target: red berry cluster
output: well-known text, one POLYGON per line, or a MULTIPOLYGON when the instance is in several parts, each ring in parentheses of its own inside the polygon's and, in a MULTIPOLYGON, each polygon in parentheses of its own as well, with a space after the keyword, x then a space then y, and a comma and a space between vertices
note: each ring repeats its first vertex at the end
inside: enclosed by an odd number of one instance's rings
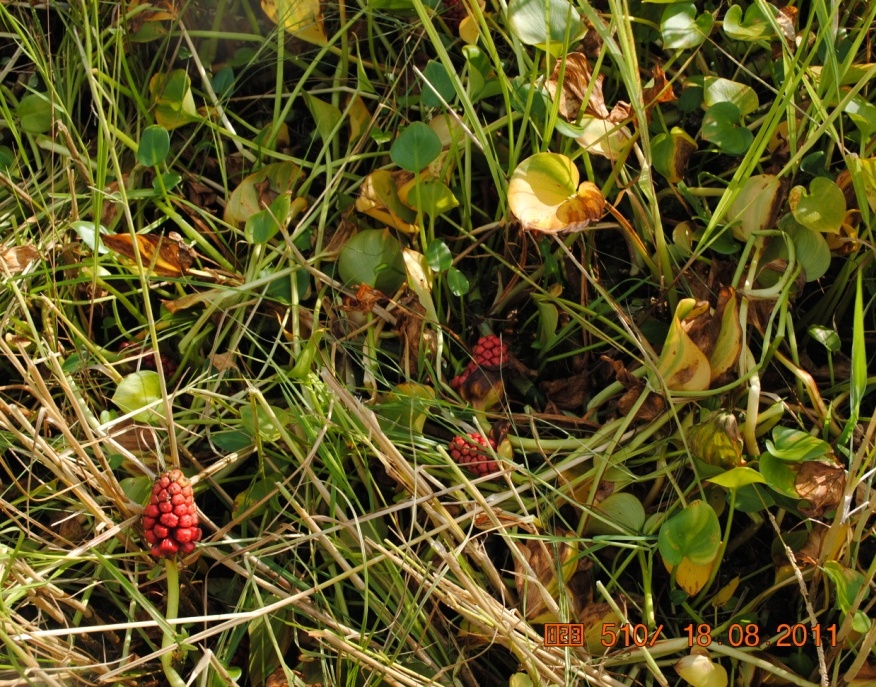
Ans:
POLYGON ((179 469, 174 469, 159 476, 153 487, 150 502, 144 510, 143 524, 146 540, 151 546, 151 554, 157 558, 171 558, 178 553, 187 554, 193 551, 196 543, 201 539, 202 533, 198 525, 198 517, 191 485, 188 480, 179 469))
POLYGON ((450 456, 459 464, 465 467, 478 476, 485 476, 499 471, 499 466, 483 447, 491 447, 494 451, 497 445, 493 440, 476 433, 470 433, 466 435, 455 436, 451 441, 448 448, 450 456))
POLYGON ((473 372, 479 368, 494 370, 503 367, 509 358, 508 347, 497 335, 489 335, 479 339, 472 350, 472 359, 462 373, 451 380, 451 387, 458 390, 473 372))

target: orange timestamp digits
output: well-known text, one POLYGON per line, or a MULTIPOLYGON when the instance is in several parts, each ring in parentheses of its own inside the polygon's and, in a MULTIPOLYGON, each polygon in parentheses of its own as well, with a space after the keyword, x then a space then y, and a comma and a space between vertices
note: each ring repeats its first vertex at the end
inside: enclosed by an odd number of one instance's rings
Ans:
MULTIPOLYGON (((713 631, 711 626, 705 623, 687 625, 684 629, 687 634, 689 648, 696 646, 707 648, 714 643, 721 645, 725 643, 734 648, 745 647, 759 647, 762 642, 760 629, 756 624, 746 623, 733 623, 727 629, 726 638, 717 639, 713 638, 713 631)), ((824 625, 817 624, 809 626, 802 623, 792 624, 783 623, 778 625, 775 639, 763 639, 764 646, 772 646, 788 648, 802 647, 809 643, 820 645, 824 642, 835 648, 837 640, 836 624, 824 625)))

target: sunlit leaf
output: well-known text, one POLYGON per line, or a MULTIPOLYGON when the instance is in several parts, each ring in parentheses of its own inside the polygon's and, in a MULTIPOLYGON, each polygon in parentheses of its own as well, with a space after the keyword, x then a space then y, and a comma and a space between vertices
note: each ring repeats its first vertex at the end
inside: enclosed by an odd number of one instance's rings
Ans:
MULTIPOLYGON (((827 561, 822 568, 824 572, 834 584, 836 591, 836 604, 843 613, 848 613, 852 608, 854 602, 860 591, 866 584, 866 579, 860 572, 847 567, 836 561, 827 561)), ((865 591, 864 598, 866 599, 869 594, 865 591)))
POLYGON ((296 191, 305 178, 303 170, 293 162, 280 162, 267 165, 244 178, 231 194, 225 207, 224 218, 225 222, 233 226, 242 227, 251 216, 270 206, 277 197, 285 193, 290 193, 293 198, 297 196, 296 191))
POLYGON ((587 525, 585 532, 588 536, 628 534, 642 531, 646 517, 645 510, 639 498, 629 492, 618 492, 608 496, 594 508, 595 514, 588 518, 587 525))
POLYGON ((708 389, 711 376, 711 370, 708 359, 702 351, 684 330, 681 320, 689 314, 695 303, 694 299, 683 299, 678 306, 662 349, 658 363, 654 383, 657 388, 664 386, 673 391, 702 391, 708 389))
POLYGON ((717 516, 713 508, 705 501, 697 500, 690 503, 687 507, 664 522, 658 537, 658 547, 662 556, 667 563, 674 566, 680 564, 685 558, 695 565, 706 565, 712 562, 719 550, 721 533, 717 516))
POLYGON ((423 122, 414 122, 402 130, 390 149, 390 156, 397 165, 407 171, 417 173, 424 169, 434 160, 438 157, 442 150, 441 142, 436 132, 423 122))
POLYGON ((660 27, 663 38, 663 47, 667 50, 679 50, 696 48, 706 40, 711 32, 714 24, 714 16, 709 12, 703 12, 698 17, 695 3, 679 2, 674 2, 667 6, 662 15, 660 27))
POLYGON ((671 565, 664 559, 664 564, 668 572, 674 576, 676 584, 690 596, 696 595, 704 588, 710 578, 715 567, 719 563, 715 558, 705 563, 699 564, 694 563, 686 557, 677 566, 671 565))
POLYGON ((399 189, 399 197, 405 204, 430 216, 439 216, 458 206, 459 202, 449 187, 441 181, 433 179, 419 179, 415 178, 408 184, 399 189))
POLYGON ((790 192, 788 199, 789 204, 797 222, 813 231, 825 233, 838 233, 845 218, 846 212, 846 202, 842 190, 830 180, 823 177, 817 177, 812 180, 809 193, 803 186, 795 186, 790 192))
POLYGON ((714 595, 710 601, 711 605, 719 609, 723 608, 725 606, 730 602, 739 586, 741 578, 737 575, 726 584, 714 595))
POLYGON ((156 371, 148 370, 143 370, 125 376, 119 383, 112 397, 112 401, 125 413, 134 413, 133 417, 134 421, 155 424, 163 422, 165 418, 165 406, 162 399, 159 375, 156 371), (146 407, 154 403, 150 409, 146 407))
POLYGON ((768 452, 781 460, 798 462, 831 455, 832 451, 830 444, 823 440, 804 431, 777 425, 772 432, 772 441, 768 440, 765 443, 768 452))
POLYGON ((807 331, 812 338, 822 344, 829 352, 834 353, 840 350, 841 346, 841 340, 839 334, 832 328, 820 325, 811 325, 807 331))
POLYGON ((696 141, 682 129, 674 126, 669 133, 660 133, 652 139, 652 164, 657 171, 672 183, 677 183, 682 180, 690 157, 696 151, 697 147, 696 141))
POLYGON ((610 160, 616 160, 624 155, 631 138, 631 133, 628 127, 619 125, 608 120, 588 115, 584 115, 578 123, 582 130, 576 137, 576 141, 586 150, 590 153, 599 155, 610 160))
POLYGON ((703 88, 703 105, 707 110, 720 103, 731 103, 737 107, 741 116, 745 116, 757 110, 759 103, 756 92, 748 85, 720 77, 708 76, 699 76, 691 79, 691 83, 699 83, 703 88))
POLYGON ((739 5, 731 5, 725 14, 722 26, 724 33, 729 37, 736 40, 745 41, 771 40, 778 37, 772 25, 758 4, 752 4, 747 7, 743 17, 743 8, 739 5))
POLYGON ((524 44, 541 47, 555 56, 565 54, 569 45, 583 34, 584 26, 578 11, 568 0, 509 0, 507 12, 507 17, 511 29, 524 44))
POLYGON ((103 226, 96 227, 95 223, 88 221, 78 220, 70 223, 70 225, 83 241, 92 251, 96 251, 100 254, 106 254, 110 250, 101 242, 100 237, 110 232, 103 226))
POLYGON ((700 460, 710 465, 728 467, 737 466, 743 464, 743 443, 736 417, 732 412, 719 411, 712 414, 702 422, 694 425, 688 432, 688 445, 692 454, 700 460))
POLYGON ((261 0, 261 7, 270 20, 281 27, 287 32, 302 40, 319 45, 323 45, 327 43, 321 0, 261 0))
POLYGON ((515 170, 509 183, 508 200, 512 213, 518 218, 525 229, 547 232, 574 231, 584 229, 592 222, 600 218, 604 211, 605 200, 598 188, 590 182, 578 184, 579 172, 570 159, 563 155, 552 153, 539 153, 521 162, 515 170))
POLYGON ((709 478, 708 481, 720 486, 733 490, 735 490, 747 485, 757 483, 765 483, 765 479, 760 473, 753 469, 746 467, 736 467, 719 475, 709 478))
POLYGON ((719 303, 722 309, 720 327, 719 332, 709 356, 710 374, 710 384, 730 370, 738 361, 742 348, 743 329, 739 319, 739 308, 737 294, 735 290, 728 287, 719 293, 719 303))
POLYGON ((727 687, 729 681, 726 669, 722 666, 712 661, 707 651, 698 647, 694 647, 689 655, 682 658, 674 664, 674 669, 683 680, 693 687, 727 687))
POLYGON ((759 471, 770 488, 783 495, 793 499, 799 498, 795 485, 796 481, 796 471, 795 464, 781 460, 769 453, 764 453, 759 457, 758 464, 759 471))

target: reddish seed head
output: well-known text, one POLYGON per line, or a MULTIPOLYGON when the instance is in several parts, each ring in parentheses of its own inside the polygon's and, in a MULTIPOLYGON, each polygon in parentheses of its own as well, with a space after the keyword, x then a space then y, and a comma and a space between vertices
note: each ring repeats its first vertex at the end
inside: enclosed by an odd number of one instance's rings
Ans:
POLYGON ((508 362, 509 356, 507 345, 495 334, 479 338, 472 350, 472 359, 462 373, 451 380, 451 387, 458 390, 465 382, 474 370, 481 368, 492 370, 501 368, 508 362))
POLYGON ((457 436, 452 439, 448 447, 449 454, 457 463, 465 467, 478 476, 484 476, 498 472, 499 466, 485 447, 489 446, 495 450, 496 446, 492 439, 487 438, 480 434, 470 433, 463 436, 457 436))
POLYGON ((157 558, 170 558, 178 553, 187 554, 193 551, 202 534, 198 524, 198 517, 191 486, 180 470, 175 469, 161 475, 154 484, 149 504, 145 507, 143 519, 144 537, 151 546, 151 554, 157 558))

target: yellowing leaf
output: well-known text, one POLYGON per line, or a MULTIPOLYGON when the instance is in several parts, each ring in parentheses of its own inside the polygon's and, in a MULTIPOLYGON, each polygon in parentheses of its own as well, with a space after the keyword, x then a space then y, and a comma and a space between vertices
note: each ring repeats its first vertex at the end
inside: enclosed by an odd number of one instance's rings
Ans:
POLYGON ((409 181, 412 177, 410 173, 401 171, 393 172, 386 170, 376 170, 366 177, 360 189, 360 194, 356 201, 356 210, 365 214, 388 226, 395 228, 407 234, 416 234, 418 230, 417 226, 411 223, 417 218, 415 212, 404 204, 399 197, 399 188, 409 181))
POLYGON ((730 601, 739 585, 740 581, 740 576, 737 575, 716 593, 711 600, 711 604, 717 608, 722 608, 730 601))
POLYGON ((579 122, 584 132, 575 140, 589 153, 599 155, 610 160, 617 160, 624 155, 632 135, 629 128, 615 123, 609 120, 586 115, 579 122))
POLYGON ((539 153, 521 162, 515 170, 509 183, 508 200, 512 212, 526 229, 549 233, 580 231, 603 215, 605 200, 598 188, 590 182, 584 182, 579 186, 579 171, 568 157, 554 153, 539 153))
POLYGON ((106 247, 119 254, 136 264, 136 254, 139 253, 141 263, 146 270, 160 276, 177 277, 184 275, 192 265, 193 258, 190 250, 180 242, 168 237, 151 235, 136 235, 136 244, 129 234, 120 234, 116 235, 102 235, 101 239, 106 247))
POLYGON ((677 662, 674 667, 679 676, 693 687, 728 687, 728 676, 726 670, 720 665, 713 662, 706 650, 699 647, 694 647, 689 655, 684 657, 677 662))
POLYGON ((684 299, 679 303, 664 344, 658 363, 657 371, 659 380, 654 380, 658 389, 660 379, 668 389, 675 391, 704 391, 710 386, 711 370, 708 359, 684 330, 681 320, 691 313, 696 303, 693 299, 684 299))
POLYGON ((720 330, 712 350, 709 356, 709 362, 711 370, 710 382, 714 382, 719 377, 732 368, 738 360, 742 346, 742 328, 739 318, 738 300, 735 290, 729 287, 721 290, 716 316, 721 311, 721 321, 720 330))
POLYGON ((604 654, 612 648, 603 643, 609 636, 603 633, 605 628, 613 625, 618 629, 621 625, 622 621, 620 617, 612 608, 610 604, 603 602, 598 603, 590 603, 582 609, 578 616, 578 622, 584 625, 584 645, 590 655, 597 656, 604 654))
POLYGON ((676 566, 670 565, 664 558, 664 564, 670 574, 674 573, 674 577, 677 585, 689 595, 694 596, 706 585, 717 562, 717 557, 708 563, 702 564, 693 564, 689 558, 684 557, 681 562, 676 566))
POLYGON ((784 197, 783 183, 776 175, 766 174, 750 176, 731 204, 728 213, 732 225, 732 232, 734 237, 743 242, 755 231, 774 228, 776 217, 784 197))
POLYGON ((287 32, 302 40, 322 46, 327 44, 327 39, 320 0, 261 0, 261 7, 270 20, 282 27, 287 32))
POLYGON ((149 90, 153 100, 156 123, 168 130, 171 130, 190 123, 201 121, 201 117, 198 113, 191 90, 191 82, 185 71, 181 69, 177 69, 168 74, 156 74, 149 80, 149 90))
POLYGON ((303 170, 297 165, 291 162, 280 162, 270 164, 247 176, 231 194, 225 208, 224 219, 227 224, 241 227, 254 215, 269 207, 281 194, 288 193, 294 200, 292 205, 300 208, 302 199, 296 198, 296 190, 305 177, 303 170))
POLYGON ((358 140, 368 129, 371 122, 371 114, 361 96, 357 95, 348 101, 349 113, 349 130, 351 143, 358 140))

